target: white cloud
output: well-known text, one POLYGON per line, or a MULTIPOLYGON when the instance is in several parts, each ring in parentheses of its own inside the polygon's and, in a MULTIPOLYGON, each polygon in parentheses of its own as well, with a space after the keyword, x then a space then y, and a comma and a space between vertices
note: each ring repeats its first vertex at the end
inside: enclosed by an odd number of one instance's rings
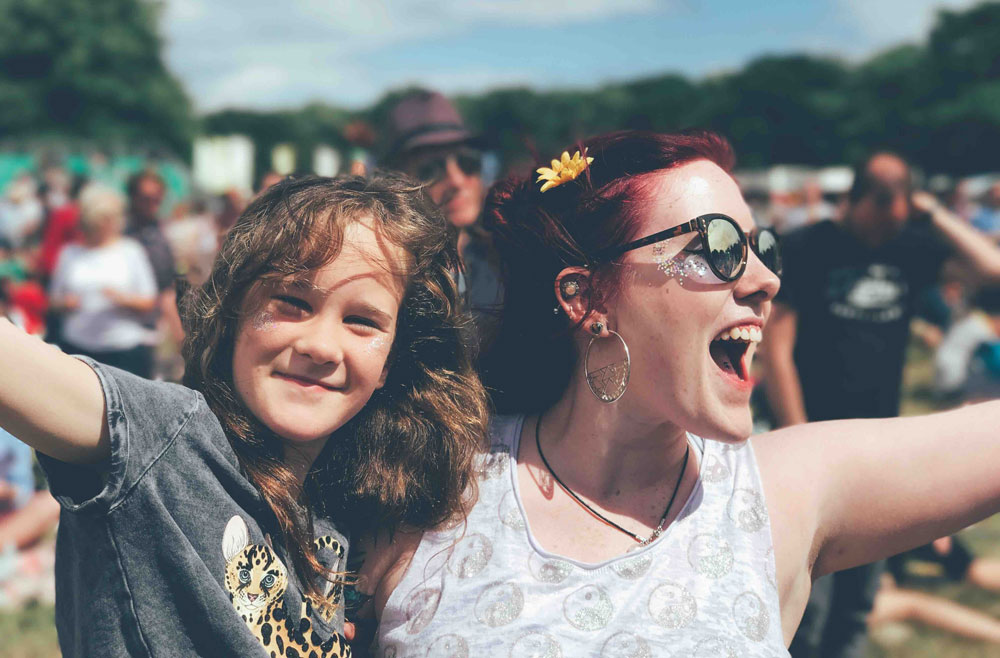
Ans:
POLYGON ((204 16, 207 12, 207 7, 204 0, 171 0, 165 4, 165 19, 169 22, 175 23, 196 21, 204 16))
POLYGON ((837 0, 837 6, 842 18, 855 27, 868 40, 871 47, 877 48, 894 45, 903 42, 911 42, 921 40, 933 25, 938 9, 960 9, 972 6, 977 0, 837 0))
POLYGON ((524 26, 560 24, 594 20, 613 15, 640 14, 663 9, 665 0, 463 0, 290 0, 274 4, 261 4, 240 0, 166 0, 164 21, 168 63, 184 82, 198 108, 205 111, 234 106, 269 107, 295 105, 314 98, 336 98, 336 102, 360 105, 372 101, 387 88, 416 81, 448 91, 479 91, 489 85, 527 83, 533 78, 526 73, 510 70, 463 70, 411 75, 397 71, 373 70, 366 63, 366 55, 405 41, 437 39, 484 26, 524 26))
POLYGON ((477 0, 373 0, 363 3, 356 0, 298 0, 294 3, 305 14, 322 21, 341 32, 387 43, 399 39, 430 36, 454 33, 472 26, 489 24, 518 25, 540 25, 561 24, 597 19, 605 16, 652 12, 664 6, 662 0, 477 0))
POLYGON ((264 64, 247 66, 221 76, 199 100, 199 104, 205 107, 218 108, 228 106, 247 98, 249 94, 263 93, 268 96, 279 97, 287 92, 293 81, 289 71, 285 67, 264 64))
MULTIPOLYGON (((393 49, 414 53, 424 44, 446 43, 446 39, 489 32, 488 28, 512 28, 507 34, 540 26, 558 29, 581 24, 596 24, 629 15, 661 20, 669 30, 671 16, 683 15, 691 0, 283 0, 274 4, 240 0, 165 0, 164 24, 168 63, 184 83, 199 111, 210 111, 226 107, 270 108, 296 106, 313 99, 354 106, 370 103, 387 89, 413 83, 436 87, 447 93, 476 92, 500 85, 529 84, 546 87, 564 82, 574 65, 585 70, 591 60, 566 53, 552 53, 558 61, 539 61, 536 53, 544 51, 545 44, 474 61, 447 61, 438 65, 393 59, 393 49)), ((902 42, 922 40, 940 7, 963 9, 976 0, 827 0, 825 15, 843 29, 830 29, 828 22, 802 26, 797 31, 760 35, 760 52, 775 48, 866 57, 873 51, 902 42)), ((714 55, 707 53, 682 64, 688 72, 703 72, 714 55)), ((629 71, 649 71, 650 63, 639 57, 629 71)), ((738 59, 756 54, 749 51, 743 55, 721 52, 721 60, 738 59)), ((705 29, 712 29, 714 16, 704 15, 705 29)), ((495 46, 484 38, 483 50, 495 46)))

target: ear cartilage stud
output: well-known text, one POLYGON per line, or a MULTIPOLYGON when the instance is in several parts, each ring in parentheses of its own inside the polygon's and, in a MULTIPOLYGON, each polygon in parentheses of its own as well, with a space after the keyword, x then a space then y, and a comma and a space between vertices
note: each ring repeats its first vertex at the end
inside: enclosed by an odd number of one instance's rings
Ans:
POLYGON ((579 283, 574 280, 564 280, 561 285, 562 296, 567 299, 575 296, 579 293, 580 289, 579 283))

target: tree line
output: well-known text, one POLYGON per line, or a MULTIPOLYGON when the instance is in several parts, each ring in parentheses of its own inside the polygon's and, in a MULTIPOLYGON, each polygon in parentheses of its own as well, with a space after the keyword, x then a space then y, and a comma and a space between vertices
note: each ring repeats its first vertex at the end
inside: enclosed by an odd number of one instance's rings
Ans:
MULTIPOLYGON (((854 64, 840 58, 800 54, 758 57, 737 71, 696 79, 673 73, 589 89, 540 91, 525 87, 502 89, 455 98, 466 119, 508 163, 533 161, 536 153, 546 157, 584 136, 624 128, 670 131, 704 127, 723 133, 734 143, 741 167, 760 167, 778 163, 822 165, 855 161, 874 148, 895 149, 931 173, 963 174, 1000 170, 1000 2, 991 0, 965 10, 941 10, 924 42, 898 46, 854 64)), ((157 5, 141 0, 0 0, 0 136, 27 137, 54 135, 91 139, 156 142, 185 157, 196 134, 246 134, 257 143, 258 169, 266 169, 271 145, 287 141, 297 146, 304 164, 316 143, 350 148, 344 127, 361 120, 378 130, 392 104, 408 90, 391 91, 371 106, 357 111, 317 102, 299 109, 267 112, 231 109, 196 118, 182 89, 163 64, 156 27, 157 5)))

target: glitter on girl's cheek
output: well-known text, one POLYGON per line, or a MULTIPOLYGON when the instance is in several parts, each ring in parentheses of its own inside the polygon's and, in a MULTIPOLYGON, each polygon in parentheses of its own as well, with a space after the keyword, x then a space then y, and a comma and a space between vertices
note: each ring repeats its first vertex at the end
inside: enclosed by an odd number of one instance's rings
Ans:
POLYGON ((252 318, 251 327, 256 331, 268 331, 274 328, 274 318, 272 313, 268 311, 262 311, 252 318))
POLYGON ((368 343, 368 344, 364 349, 365 354, 372 354, 384 351, 390 342, 388 334, 381 334, 368 343))
POLYGON ((659 270, 663 271, 668 278, 676 278, 679 285, 683 286, 686 280, 704 283, 725 283, 713 273, 706 260, 700 255, 683 251, 669 258, 664 255, 665 247, 661 244, 656 244, 654 248, 654 258, 659 270))

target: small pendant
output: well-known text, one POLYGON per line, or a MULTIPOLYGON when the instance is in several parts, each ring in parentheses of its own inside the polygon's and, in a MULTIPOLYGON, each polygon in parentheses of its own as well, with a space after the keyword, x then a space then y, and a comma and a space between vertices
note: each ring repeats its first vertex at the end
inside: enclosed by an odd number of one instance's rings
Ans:
POLYGON ((662 527, 657 527, 647 538, 638 542, 638 546, 643 547, 648 545, 657 539, 662 533, 662 527))

